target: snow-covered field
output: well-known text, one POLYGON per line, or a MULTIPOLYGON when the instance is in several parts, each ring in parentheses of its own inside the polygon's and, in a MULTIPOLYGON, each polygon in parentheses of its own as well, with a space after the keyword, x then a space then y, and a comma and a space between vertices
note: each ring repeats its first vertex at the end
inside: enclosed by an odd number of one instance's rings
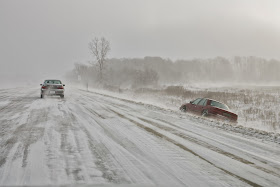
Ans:
POLYGON ((40 100, 38 88, 0 89, 0 185, 52 185, 103 184, 114 185, 119 184, 157 186, 272 186, 280 186, 280 136, 272 133, 242 133, 237 131, 235 127, 223 123, 205 120, 195 116, 184 114, 162 107, 144 104, 92 92, 88 92, 74 88, 66 88, 66 95, 64 99, 57 97, 48 97, 40 100))
MULTIPOLYGON (((107 88, 100 90, 90 88, 91 91, 103 93, 107 95, 113 95, 119 98, 124 98, 139 102, 153 105, 172 110, 177 111, 182 104, 200 97, 205 97, 217 100, 227 104, 230 107, 231 111, 238 115, 238 124, 245 127, 276 133, 280 133, 280 109, 279 105, 280 101, 280 87, 278 86, 235 85, 232 87, 227 87, 223 85, 213 85, 209 84, 207 88, 206 85, 189 85, 185 87, 178 85, 170 85, 166 87, 156 88, 130 89, 124 89, 120 90, 107 88)), ((85 89, 85 87, 80 86, 81 89, 85 89)))

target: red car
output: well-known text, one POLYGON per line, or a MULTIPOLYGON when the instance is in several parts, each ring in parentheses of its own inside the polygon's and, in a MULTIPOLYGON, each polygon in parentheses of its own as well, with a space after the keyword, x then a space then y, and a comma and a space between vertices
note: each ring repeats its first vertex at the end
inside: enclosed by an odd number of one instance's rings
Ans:
POLYGON ((180 107, 181 112, 182 111, 185 112, 189 111, 194 113, 199 114, 206 117, 213 117, 217 118, 224 119, 234 122, 237 122, 238 117, 239 116, 234 113, 230 112, 228 106, 222 103, 211 99, 205 98, 199 98, 184 104, 180 107))

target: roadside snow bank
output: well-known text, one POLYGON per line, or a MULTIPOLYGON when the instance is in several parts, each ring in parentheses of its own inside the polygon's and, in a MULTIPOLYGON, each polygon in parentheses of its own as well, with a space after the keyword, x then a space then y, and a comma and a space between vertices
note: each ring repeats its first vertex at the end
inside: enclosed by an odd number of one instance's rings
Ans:
POLYGON ((240 125, 225 122, 223 121, 219 121, 194 115, 189 113, 183 113, 178 110, 180 105, 177 104, 180 98, 172 97, 166 97, 159 95, 155 97, 153 96, 148 97, 148 95, 140 96, 131 92, 131 94, 127 94, 130 92, 122 93, 111 92, 106 90, 96 89, 90 88, 90 92, 104 96, 122 100, 128 102, 130 102, 138 104, 143 105, 149 109, 156 110, 164 112, 171 113, 180 117, 181 118, 185 118, 187 117, 192 120, 200 123, 227 131, 244 135, 244 136, 253 137, 265 141, 274 142, 280 144, 280 133, 276 132, 271 132, 260 129, 250 127, 242 126, 240 122, 238 124, 240 125))

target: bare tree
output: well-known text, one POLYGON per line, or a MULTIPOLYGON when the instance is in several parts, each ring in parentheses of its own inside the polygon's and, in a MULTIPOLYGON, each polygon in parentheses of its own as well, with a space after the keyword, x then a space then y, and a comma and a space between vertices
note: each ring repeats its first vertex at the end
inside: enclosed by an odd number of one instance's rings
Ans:
MULTIPOLYGON (((90 51, 95 58, 96 61, 98 66, 99 72, 99 78, 101 83, 103 81, 103 77, 104 63, 108 54, 110 50, 110 45, 109 41, 108 41, 103 37, 100 39, 96 37, 89 43, 89 47, 90 51)), ((94 65, 95 63, 93 62, 90 64, 94 65)))

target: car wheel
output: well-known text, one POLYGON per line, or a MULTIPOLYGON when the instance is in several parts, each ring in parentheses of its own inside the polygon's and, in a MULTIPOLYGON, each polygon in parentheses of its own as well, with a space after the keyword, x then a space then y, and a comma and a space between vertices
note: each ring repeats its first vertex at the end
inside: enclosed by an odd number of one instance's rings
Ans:
POLYGON ((41 98, 44 98, 44 96, 45 95, 41 94, 41 98))
POLYGON ((205 117, 207 117, 209 114, 208 110, 203 110, 202 112, 202 116, 205 117))
POLYGON ((187 110, 186 106, 183 106, 179 109, 183 112, 187 112, 187 110))

